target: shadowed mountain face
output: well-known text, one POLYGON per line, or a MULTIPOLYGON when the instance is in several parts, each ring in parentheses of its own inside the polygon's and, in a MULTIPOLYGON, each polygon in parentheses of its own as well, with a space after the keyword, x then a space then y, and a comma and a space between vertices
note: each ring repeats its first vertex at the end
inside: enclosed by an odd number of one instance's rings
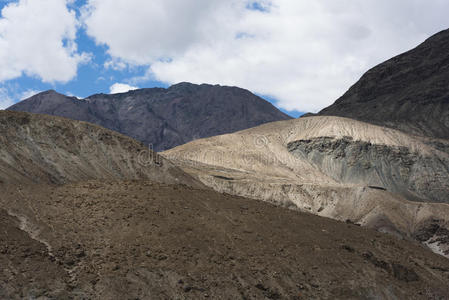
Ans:
POLYGON ((449 30, 445 30, 431 37, 415 49, 393 58, 371 69, 353 86, 331 106, 322 110, 319 114, 324 115, 342 116, 386 126, 406 131, 410 133, 437 138, 449 139, 449 30))
POLYGON ((160 88, 142 89, 114 95, 100 94, 94 95, 82 100, 72 97, 65 96, 52 91, 43 92, 19 103, 9 108, 9 110, 48 114, 94 123, 119 132, 134 138, 148 145, 152 144, 156 151, 168 149, 195 139, 233 132, 274 121, 290 119, 288 115, 281 112, 269 103, 246 90, 234 87, 227 87, 207 85, 196 85, 188 83, 181 83, 166 89, 160 88))

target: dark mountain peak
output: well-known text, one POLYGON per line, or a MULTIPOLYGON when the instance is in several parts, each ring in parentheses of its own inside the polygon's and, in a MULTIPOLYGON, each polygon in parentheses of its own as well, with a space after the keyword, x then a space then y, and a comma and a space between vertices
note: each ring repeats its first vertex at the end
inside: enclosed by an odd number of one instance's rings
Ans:
POLYGON ((40 97, 57 96, 61 96, 66 97, 66 96, 52 89, 51 89, 49 90, 48 90, 38 93, 37 94, 30 97, 28 99, 36 97, 40 97))
POLYGON ((199 85, 186 82, 182 82, 166 89, 162 88, 154 88, 140 89, 118 94, 95 94, 81 101, 55 92, 47 91, 10 107, 10 110, 49 114, 94 123, 130 136, 148 145, 152 144, 157 151, 164 150, 183 144, 197 138, 201 138, 238 131, 270 122, 288 119, 292 118, 277 109, 270 103, 246 90, 239 88, 205 84, 199 85))
POLYGON ((40 113, 45 113, 44 111, 56 106, 64 105, 68 102, 76 100, 79 101, 76 97, 69 97, 59 93, 52 89, 45 91, 41 92, 22 101, 8 108, 8 110, 21 110, 20 108, 24 108, 26 107, 31 109, 29 110, 36 110, 33 112, 40 113), (18 108, 20 109, 14 109, 18 108))
POLYGON ((168 89, 174 89, 191 88, 198 88, 200 85, 188 82, 182 82, 175 84, 171 85, 168 89))
POLYGON ((407 52, 397 56, 373 68, 363 75, 360 80, 332 105, 322 110, 319 114, 324 115, 331 115, 347 117, 399 129, 416 134, 439 138, 449 138, 449 30, 444 30, 429 38, 417 47, 407 52))
POLYGON ((63 103, 67 101, 74 101, 74 100, 78 101, 83 100, 73 96, 67 96, 56 91, 52 89, 50 90, 44 91, 36 94, 14 105, 15 106, 19 106, 25 103, 35 102, 39 102, 43 101, 48 102, 59 102, 63 103))
POLYGON ((251 93, 247 90, 239 87, 216 84, 207 84, 209 83, 196 84, 188 82, 179 82, 181 83, 174 84, 167 89, 170 90, 198 90, 202 89, 217 90, 230 90, 230 89, 242 91, 251 93))
POLYGON ((50 90, 47 90, 37 94, 38 95, 42 94, 43 95, 56 94, 60 94, 58 93, 53 89, 48 89, 50 90))
POLYGON ((216 98, 216 96, 220 98, 224 101, 228 100, 224 98, 230 98, 239 97, 241 101, 256 101, 261 103, 261 105, 270 105, 272 104, 263 99, 255 95, 249 90, 234 86, 230 86, 215 84, 209 84, 205 83, 201 84, 195 84, 187 82, 180 82, 182 83, 175 84, 169 87, 166 91, 176 93, 186 95, 186 94, 193 95, 207 94, 210 98, 212 100, 216 98))
POLYGON ((197 93, 201 90, 210 88, 212 86, 208 84, 202 84, 200 85, 187 82, 181 82, 168 87, 166 91, 169 93, 173 93, 185 95, 191 95, 197 93))

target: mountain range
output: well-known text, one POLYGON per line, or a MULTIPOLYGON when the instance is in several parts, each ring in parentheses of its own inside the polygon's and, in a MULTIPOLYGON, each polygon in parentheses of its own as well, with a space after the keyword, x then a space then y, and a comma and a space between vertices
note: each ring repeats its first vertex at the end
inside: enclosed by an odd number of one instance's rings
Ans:
POLYGON ((0 298, 11 299, 125 299, 445 299, 449 297, 449 150, 448 109, 449 31, 443 31, 430 38, 421 45, 370 70, 334 104, 318 113, 292 119, 264 100, 240 88, 182 83, 166 88, 143 89, 112 95, 100 94, 81 99, 47 91, 25 100, 0 113, 0 298))
POLYGON ((185 143, 195 139, 213 136, 237 131, 260 125, 268 122, 291 119, 268 102, 244 89, 239 88, 205 84, 199 85, 187 83, 181 83, 172 86, 167 89, 159 88, 141 89, 119 94, 98 94, 82 99, 62 95, 52 90, 41 93, 11 106, 8 110, 54 115, 93 123, 129 136, 138 140, 158 151, 165 150, 185 143))
POLYGON ((164 156, 206 185, 218 191, 271 202, 291 208, 366 226, 407 238, 420 240, 437 252, 449 256, 449 197, 449 126, 449 85, 447 80, 449 76, 449 30, 435 35, 413 50, 398 56, 370 70, 335 103, 318 114, 308 114, 298 119, 274 122, 231 134, 194 141, 163 152, 164 156))
MULTIPOLYGON (((410 239, 401 239, 347 222, 341 222, 277 206, 264 202, 218 192, 206 187, 167 160, 158 156, 136 141, 95 125, 58 117, 18 112, 0 112, 0 136, 6 138, 0 145, 0 227, 0 299, 221 299, 225 298, 248 299, 373 298, 421 298, 444 299, 448 294, 449 260, 426 249, 410 239)), ((437 224, 421 232, 425 240, 437 224)), ((421 212, 429 211, 429 206, 424 206, 421 212)))
MULTIPOLYGON (((292 119, 268 102, 242 88, 206 84, 198 85, 184 82, 172 86, 167 89, 159 88, 141 89, 119 94, 98 94, 82 99, 66 96, 51 90, 35 95, 8 108, 10 110, 54 115, 94 123, 109 129, 125 134, 153 147, 157 151, 163 151, 196 139, 234 132, 253 127, 269 122, 292 119)), ((401 130, 413 134, 432 138, 449 139, 449 52, 449 30, 444 30, 428 39, 416 48, 395 57, 369 70, 341 97, 328 107, 320 111, 317 115, 341 116, 401 130)))

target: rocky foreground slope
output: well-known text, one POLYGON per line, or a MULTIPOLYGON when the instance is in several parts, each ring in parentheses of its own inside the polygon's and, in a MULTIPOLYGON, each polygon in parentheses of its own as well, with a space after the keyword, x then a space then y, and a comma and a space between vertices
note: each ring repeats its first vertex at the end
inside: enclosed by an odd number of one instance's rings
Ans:
POLYGON ((170 162, 164 159, 140 143, 128 137, 89 123, 76 121, 50 116, 8 111, 0 111, 0 183, 10 184, 25 183, 53 183, 57 184, 92 179, 149 179, 169 183, 182 183, 197 186, 201 185, 170 162))
POLYGON ((273 121, 286 120, 292 118, 280 111, 268 102, 243 89, 216 85, 180 83, 172 86, 167 89, 157 88, 142 89, 114 95, 100 94, 94 95, 84 99, 70 97, 51 91, 41 93, 12 106, 9 110, 55 115, 93 123, 129 136, 153 147, 155 151, 165 150, 199 138, 208 137, 249 128, 273 121))
POLYGON ((391 59, 377 66, 370 70, 340 98, 332 105, 322 110, 319 114, 346 117, 404 130, 405 132, 428 136, 435 138, 449 139, 449 30, 445 30, 433 36, 414 49, 391 59))
POLYGON ((197 140, 162 153, 167 158, 175 162, 187 172, 195 176, 205 184, 218 191, 277 203, 285 206, 344 221, 349 221, 408 238, 413 238, 430 244, 436 251, 449 255, 449 155, 420 140, 399 131, 339 117, 308 117, 299 119, 272 123, 232 134, 197 140))
POLYGON ((145 181, 90 181, 62 186, 45 186, 9 187, 0 197, 0 298, 5 299, 298 299, 444 299, 449 296, 449 260, 433 253, 416 243, 402 240, 361 227, 282 208, 262 202, 179 185, 168 185, 145 181))

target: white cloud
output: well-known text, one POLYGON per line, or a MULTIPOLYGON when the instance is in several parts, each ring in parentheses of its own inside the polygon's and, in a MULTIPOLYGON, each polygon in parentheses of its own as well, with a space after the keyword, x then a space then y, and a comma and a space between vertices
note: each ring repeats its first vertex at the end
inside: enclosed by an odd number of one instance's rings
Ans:
POLYGON ((114 83, 110 88, 110 94, 124 93, 129 91, 131 90, 135 90, 139 88, 127 84, 119 83, 114 83))
POLYGON ((41 92, 42 91, 32 90, 34 89, 29 89, 25 91, 20 94, 20 99, 23 100, 33 96, 41 92))
POLYGON ((116 1, 94 0, 89 0, 87 5, 84 9, 83 18, 86 25, 88 34, 94 37, 98 44, 105 44, 109 46, 109 53, 116 58, 122 58, 134 64, 148 64, 159 59, 169 58, 184 53, 193 42, 200 42, 204 39, 204 35, 210 33, 204 27, 205 22, 209 23, 216 23, 215 27, 219 27, 218 20, 214 20, 215 15, 208 16, 207 12, 219 9, 227 1, 219 0, 158 0, 154 1, 138 0, 120 0, 116 1))
POLYGON ((449 1, 433 0, 426 1, 414 0, 341 0, 271 0, 258 1, 265 11, 247 9, 248 5, 256 2, 247 0, 123 0, 88 0, 83 16, 87 31, 100 44, 106 44, 114 61, 126 62, 132 65, 150 65, 149 75, 154 79, 169 83, 188 81, 196 83, 217 83, 245 87, 255 92, 279 99, 279 106, 289 110, 316 111, 330 104, 346 91, 367 69, 397 54, 413 47, 430 35, 449 26, 449 1))
POLYGON ((22 0, 8 4, 1 10, 0 27, 0 81, 17 78, 24 74, 41 78, 44 82, 66 82, 75 77, 78 65, 88 60, 90 55, 78 53, 75 41, 78 24, 74 11, 68 10, 67 5, 73 0, 22 0))
POLYGON ((104 68, 107 69, 111 69, 117 71, 122 71, 126 69, 127 68, 127 64, 124 62, 120 60, 116 59, 109 59, 111 60, 107 60, 104 64, 104 68))
POLYGON ((6 109, 7 108, 15 103, 11 97, 10 97, 7 89, 2 87, 0 87, 0 110, 6 109))

